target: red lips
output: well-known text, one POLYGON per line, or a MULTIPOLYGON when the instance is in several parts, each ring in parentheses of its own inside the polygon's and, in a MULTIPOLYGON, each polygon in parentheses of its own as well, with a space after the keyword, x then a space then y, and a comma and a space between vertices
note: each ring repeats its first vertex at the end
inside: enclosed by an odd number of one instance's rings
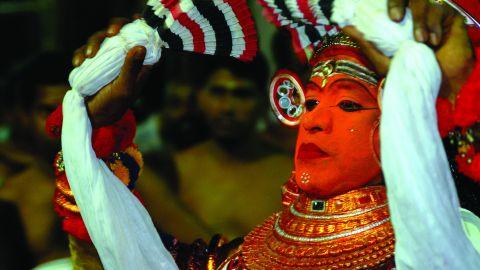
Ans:
POLYGON ((324 158, 329 156, 327 153, 314 144, 312 143, 307 143, 301 145, 298 151, 297 158, 300 159, 311 159, 324 158))

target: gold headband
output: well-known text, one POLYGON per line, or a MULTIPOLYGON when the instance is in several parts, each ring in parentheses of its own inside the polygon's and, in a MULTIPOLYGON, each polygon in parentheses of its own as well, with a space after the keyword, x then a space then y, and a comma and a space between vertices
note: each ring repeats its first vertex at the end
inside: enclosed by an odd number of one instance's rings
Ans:
POLYGON ((319 47, 316 48, 313 56, 312 59, 314 59, 317 57, 326 49, 333 46, 344 46, 356 49, 360 48, 358 44, 355 42, 348 36, 342 32, 340 32, 335 35, 331 36, 325 36, 321 42, 319 47))
POLYGON ((312 73, 311 78, 316 77, 323 77, 322 86, 324 88, 328 81, 328 78, 334 75, 339 74, 345 74, 361 80, 370 84, 377 85, 378 83, 378 79, 376 73, 361 65, 357 63, 351 61, 345 60, 330 60, 318 63, 313 69, 312 73))

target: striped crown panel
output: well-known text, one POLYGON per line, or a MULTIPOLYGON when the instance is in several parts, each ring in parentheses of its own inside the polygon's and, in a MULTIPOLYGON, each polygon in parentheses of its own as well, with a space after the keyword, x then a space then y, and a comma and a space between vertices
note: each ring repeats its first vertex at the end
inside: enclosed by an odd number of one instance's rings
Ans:
POLYGON ((322 37, 326 35, 333 35, 337 33, 339 29, 334 25, 330 24, 329 19, 331 15, 331 11, 333 0, 257 0, 264 8, 264 13, 270 21, 278 27, 287 28, 290 32, 292 37, 293 47, 298 56, 303 60, 307 60, 310 56, 315 46, 320 42, 322 37))
POLYGON ((255 56, 258 49, 255 26, 250 12, 246 4, 245 0, 149 0, 144 14, 144 18, 150 26, 158 29, 160 36, 168 48, 183 51, 190 51, 205 54, 228 56, 234 57, 245 61, 250 60, 255 56))

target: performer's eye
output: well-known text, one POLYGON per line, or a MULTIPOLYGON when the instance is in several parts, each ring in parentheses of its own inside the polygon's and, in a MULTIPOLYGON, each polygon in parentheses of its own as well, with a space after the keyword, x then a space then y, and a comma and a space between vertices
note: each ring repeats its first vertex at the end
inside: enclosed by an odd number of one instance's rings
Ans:
POLYGON ((348 100, 342 100, 337 106, 341 108, 343 110, 347 112, 353 112, 358 111, 363 109, 363 106, 355 102, 348 100))
POLYGON ((310 99, 308 100, 306 100, 305 105, 307 111, 311 111, 315 109, 315 108, 319 103, 319 101, 318 100, 310 99))

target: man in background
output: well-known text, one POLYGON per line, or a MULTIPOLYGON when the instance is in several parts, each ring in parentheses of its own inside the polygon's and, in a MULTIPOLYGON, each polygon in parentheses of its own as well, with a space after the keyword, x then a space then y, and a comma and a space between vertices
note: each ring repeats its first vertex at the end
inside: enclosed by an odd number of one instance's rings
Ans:
POLYGON ((280 210, 280 186, 287 181, 292 169, 292 161, 288 155, 274 150, 261 140, 268 106, 267 98, 268 67, 264 58, 260 55, 250 64, 231 59, 212 59, 209 71, 202 81, 198 96, 199 107, 206 121, 212 139, 175 154, 175 161, 179 177, 179 189, 178 196, 183 205, 207 228, 209 236, 221 232, 230 239, 245 234, 273 212, 280 210), (252 212, 252 205, 257 205, 262 207, 254 207, 252 212))
MULTIPOLYGON (((65 255, 68 249, 61 233, 60 222, 52 207, 53 192, 55 188, 52 166, 53 157, 60 149, 59 141, 50 139, 45 132, 45 121, 48 115, 60 104, 67 89, 67 73, 69 69, 69 57, 56 53, 42 53, 35 56, 14 69, 9 78, 8 88, 4 89, 3 96, 8 102, 7 112, 5 115, 6 121, 11 130, 11 135, 8 141, 0 145, 0 163, 2 168, 1 173, 0 198, 14 206, 18 211, 25 234, 29 249, 33 253, 35 262, 42 262, 65 255)), ((6 235, 15 232, 2 232, 6 235)))
MULTIPOLYGON (((219 232, 230 238, 243 235, 273 212, 280 210, 280 186, 287 181, 292 169, 291 157, 283 151, 277 151, 262 140, 264 131, 264 120, 268 108, 267 97, 268 66, 261 56, 251 63, 244 63, 230 59, 217 59, 206 56, 196 56, 201 60, 189 62, 195 73, 190 73, 190 80, 196 79, 196 100, 198 112, 187 112, 188 117, 201 117, 205 121, 209 139, 182 150, 173 153, 174 181, 154 180, 147 167, 137 187, 145 202, 146 206, 154 221, 161 230, 174 235, 183 241, 192 241, 197 238, 208 238, 219 232), (253 211, 250 205, 262 205, 253 211)), ((176 111, 179 104, 167 98, 164 106, 176 111)), ((182 125, 181 118, 177 118, 171 125, 182 125)), ((182 95, 181 89, 177 89, 176 95, 182 95)), ((167 96, 169 91, 165 89, 167 96)))

